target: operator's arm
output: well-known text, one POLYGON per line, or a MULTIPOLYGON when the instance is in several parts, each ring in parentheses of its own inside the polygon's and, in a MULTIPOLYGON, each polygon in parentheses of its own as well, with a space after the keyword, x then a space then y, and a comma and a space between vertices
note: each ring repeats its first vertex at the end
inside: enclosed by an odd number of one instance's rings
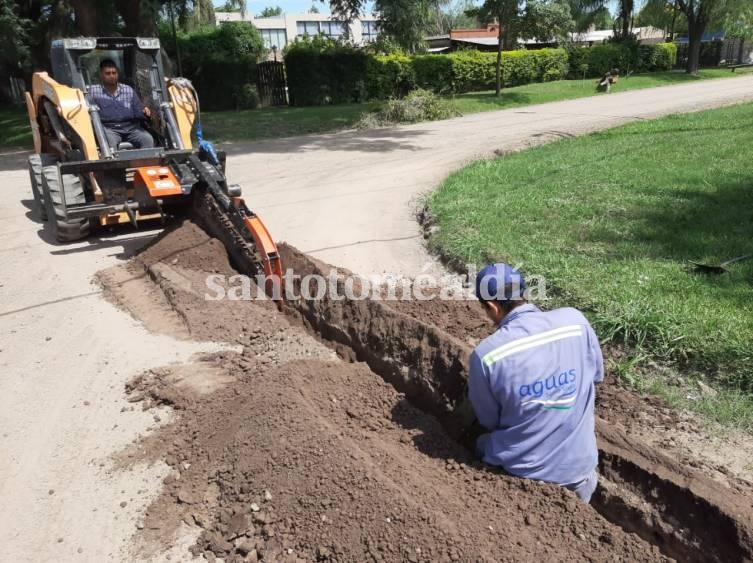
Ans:
POLYGON ((499 425, 499 406, 492 392, 487 372, 477 352, 475 351, 470 355, 469 368, 469 379, 468 383, 469 391, 469 398, 479 423, 488 430, 493 430, 499 425))
POLYGON ((131 107, 133 114, 133 119, 140 119, 144 115, 149 116, 148 109, 142 103, 134 89, 129 86, 126 86, 130 89, 131 97, 131 107))
POLYGON ((589 351, 589 355, 593 363, 594 369, 594 383, 602 383, 604 375, 603 355, 599 343, 598 338, 590 324, 587 324, 587 338, 589 351))

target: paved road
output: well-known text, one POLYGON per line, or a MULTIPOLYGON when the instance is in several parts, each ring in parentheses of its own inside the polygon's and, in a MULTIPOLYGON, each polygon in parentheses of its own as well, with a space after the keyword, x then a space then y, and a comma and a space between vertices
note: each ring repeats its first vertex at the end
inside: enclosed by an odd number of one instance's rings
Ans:
MULTIPOLYGON (((0 561, 91 561, 128 560, 127 550, 136 519, 157 491, 165 467, 140 467, 130 471, 114 471, 108 458, 154 424, 151 414, 129 410, 123 395, 123 384, 142 369, 188 359, 193 353, 213 347, 152 334, 103 300, 90 278, 96 271, 124 260, 124 255, 148 241, 154 232, 120 232, 100 239, 64 246, 51 244, 47 231, 29 215, 30 191, 23 153, 0 155, 0 259, 0 504, 0 561)), ((229 176, 243 186, 252 206, 263 216, 274 235, 328 261, 365 274, 386 272, 416 274, 428 260, 412 213, 418 198, 455 168, 477 157, 663 114, 753 99, 753 76, 625 93, 465 117, 448 121, 362 133, 351 132, 230 147, 229 176)))

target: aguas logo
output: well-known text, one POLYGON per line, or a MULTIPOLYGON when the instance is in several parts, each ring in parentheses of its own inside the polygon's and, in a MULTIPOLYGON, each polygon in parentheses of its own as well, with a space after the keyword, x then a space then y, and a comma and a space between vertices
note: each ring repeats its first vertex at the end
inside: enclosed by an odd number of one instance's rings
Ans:
POLYGON ((545 379, 537 380, 531 383, 521 385, 519 388, 519 395, 521 399, 527 399, 521 404, 540 404, 545 406, 546 408, 569 409, 575 401, 577 397, 577 372, 575 368, 545 377, 545 379))

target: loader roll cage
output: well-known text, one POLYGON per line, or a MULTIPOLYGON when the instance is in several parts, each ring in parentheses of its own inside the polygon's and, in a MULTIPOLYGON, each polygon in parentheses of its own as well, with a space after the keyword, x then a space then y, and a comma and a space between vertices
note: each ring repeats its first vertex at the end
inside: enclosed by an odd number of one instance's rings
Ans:
POLYGON ((131 86, 144 105, 150 108, 152 116, 145 128, 157 140, 155 149, 143 149, 157 153, 162 149, 183 150, 184 146, 169 99, 164 74, 159 39, 153 38, 139 38, 106 37, 102 38, 66 38, 53 41, 51 49, 52 75, 59 83, 82 90, 90 109, 91 120, 101 158, 110 159, 121 150, 128 150, 128 147, 110 147, 101 118, 99 107, 91 101, 89 94, 90 86, 99 83, 99 64, 104 59, 111 59, 115 61, 120 73, 120 82, 131 86))

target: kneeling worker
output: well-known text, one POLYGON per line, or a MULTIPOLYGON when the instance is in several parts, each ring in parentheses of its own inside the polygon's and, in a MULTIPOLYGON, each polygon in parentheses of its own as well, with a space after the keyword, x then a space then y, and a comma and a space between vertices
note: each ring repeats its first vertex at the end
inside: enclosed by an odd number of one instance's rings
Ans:
POLYGON ((130 143, 136 148, 154 148, 154 141, 150 133, 140 126, 139 122, 145 117, 149 118, 151 114, 148 107, 144 106, 132 88, 126 84, 120 83, 118 70, 116 64, 110 59, 103 59, 100 64, 100 73, 101 85, 92 85, 89 91, 90 99, 99 106, 101 118, 110 146, 117 151, 118 144, 125 141, 130 143))
POLYGON ((477 439, 477 453, 485 463, 503 468, 510 475, 558 484, 572 490, 585 502, 589 502, 598 482, 594 410, 595 384, 603 381, 603 357, 594 331, 582 313, 570 307, 544 312, 524 299, 525 281, 517 270, 502 262, 483 267, 476 280, 476 294, 488 316, 497 326, 495 332, 481 342, 470 357, 469 397, 479 422, 490 432, 477 439))

